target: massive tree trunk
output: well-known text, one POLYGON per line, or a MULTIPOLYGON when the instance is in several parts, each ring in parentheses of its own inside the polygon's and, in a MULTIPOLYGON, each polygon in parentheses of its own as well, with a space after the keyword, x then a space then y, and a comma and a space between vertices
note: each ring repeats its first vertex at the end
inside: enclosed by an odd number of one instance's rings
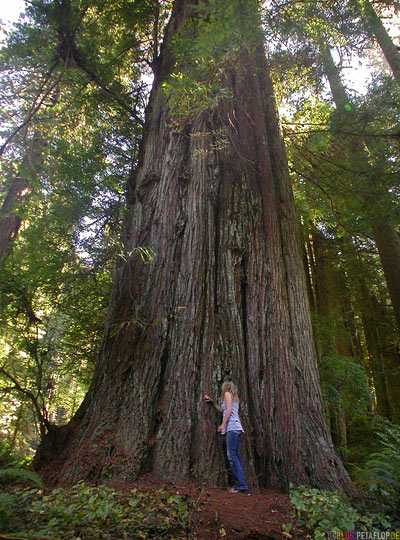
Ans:
MULTIPOLYGON (((221 419, 201 399, 205 393, 217 396, 219 386, 227 376, 237 382, 242 400, 241 413, 245 431, 244 460, 249 485, 287 489, 289 481, 338 490, 348 486, 349 478, 333 448, 323 412, 304 272, 285 153, 260 31, 254 27, 254 43, 245 43, 224 75, 227 97, 217 108, 205 110, 192 121, 179 124, 168 109, 161 86, 171 72, 173 65, 169 42, 196 2, 175 0, 148 109, 139 165, 130 182, 126 240, 128 252, 139 246, 151 246, 157 256, 152 264, 144 264, 137 255, 118 263, 105 338, 91 388, 76 416, 67 427, 51 430, 36 456, 36 468, 43 470, 49 465, 60 480, 73 480, 110 474, 133 478, 146 471, 173 482, 190 477, 218 483, 226 481, 224 457, 216 429, 221 419)), ((254 4, 249 2, 245 10, 238 1, 244 22, 254 4)))

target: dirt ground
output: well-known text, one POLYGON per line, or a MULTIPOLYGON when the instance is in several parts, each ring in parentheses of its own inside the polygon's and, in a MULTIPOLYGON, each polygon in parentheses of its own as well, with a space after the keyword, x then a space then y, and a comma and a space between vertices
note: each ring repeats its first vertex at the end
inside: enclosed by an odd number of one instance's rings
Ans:
POLYGON ((212 488, 203 493, 195 511, 194 530, 196 538, 200 540, 212 540, 221 538, 232 539, 258 539, 263 540, 287 538, 293 538, 292 534, 288 536, 282 534, 282 524, 290 522, 290 502, 288 496, 271 491, 265 491, 257 495, 235 494, 229 493, 226 489, 218 488, 212 488))
MULTIPOLYGON (((292 527, 289 533, 283 531, 282 525, 293 521, 290 515, 290 501, 288 496, 271 490, 262 490, 256 494, 229 493, 226 488, 210 488, 195 484, 176 486, 161 484, 151 477, 143 477, 132 486, 142 490, 151 490, 163 488, 171 493, 188 496, 194 504, 194 521, 192 531, 196 540, 237 540, 241 539, 254 540, 276 540, 280 539, 301 540, 308 538, 305 532, 292 527)), ((113 486, 121 488, 123 486, 113 486)))

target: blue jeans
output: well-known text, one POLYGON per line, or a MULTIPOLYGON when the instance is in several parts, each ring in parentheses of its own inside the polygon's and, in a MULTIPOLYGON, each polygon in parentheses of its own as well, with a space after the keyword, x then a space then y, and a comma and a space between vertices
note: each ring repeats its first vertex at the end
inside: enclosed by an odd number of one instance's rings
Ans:
POLYGON ((233 475, 236 481, 234 488, 238 490, 247 490, 247 486, 243 470, 241 458, 240 447, 240 443, 241 431, 228 431, 226 434, 226 442, 227 456, 231 469, 233 475))

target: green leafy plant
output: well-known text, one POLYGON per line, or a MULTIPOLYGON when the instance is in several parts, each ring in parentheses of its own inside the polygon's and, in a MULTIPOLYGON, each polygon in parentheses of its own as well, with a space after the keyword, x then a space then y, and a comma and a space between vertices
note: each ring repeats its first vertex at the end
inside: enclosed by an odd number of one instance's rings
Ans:
POLYGON ((297 525, 302 528, 305 528, 313 532, 315 540, 321 540, 329 537, 329 532, 350 531, 359 530, 361 531, 388 528, 391 524, 387 517, 381 514, 367 514, 363 515, 347 500, 343 494, 301 486, 296 489, 291 489, 290 493, 290 497, 293 508, 293 514, 297 521, 297 525))
POLYGON ((38 489, 14 490, 14 497, 18 494, 18 504, 12 500, 6 501, 4 513, 9 517, 7 528, 3 520, 4 532, 16 532, 20 535, 25 535, 31 539, 62 539, 83 538, 88 540, 125 538, 140 539, 155 538, 159 539, 184 537, 188 539, 191 511, 191 506, 184 498, 169 494, 162 490, 146 493, 134 489, 125 494, 103 485, 94 487, 81 482, 68 489, 59 488, 49 492, 38 489))

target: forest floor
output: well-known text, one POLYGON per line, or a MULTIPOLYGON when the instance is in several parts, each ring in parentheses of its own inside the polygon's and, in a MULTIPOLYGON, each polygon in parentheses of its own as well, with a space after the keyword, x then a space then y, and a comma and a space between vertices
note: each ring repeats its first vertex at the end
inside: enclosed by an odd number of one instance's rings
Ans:
POLYGON ((261 490, 257 493, 244 494, 240 493, 230 493, 227 488, 208 487, 197 484, 178 485, 162 484, 151 477, 142 477, 133 485, 115 485, 111 486, 122 490, 134 488, 145 491, 151 491, 157 489, 164 489, 172 494, 177 494, 188 497, 193 507, 193 525, 191 531, 196 540, 245 540, 279 540, 283 539, 296 540, 302 540, 312 537, 304 531, 297 529, 290 514, 291 506, 289 496, 272 490, 261 490), (282 526, 288 523, 293 523, 290 533, 284 532, 282 526))

